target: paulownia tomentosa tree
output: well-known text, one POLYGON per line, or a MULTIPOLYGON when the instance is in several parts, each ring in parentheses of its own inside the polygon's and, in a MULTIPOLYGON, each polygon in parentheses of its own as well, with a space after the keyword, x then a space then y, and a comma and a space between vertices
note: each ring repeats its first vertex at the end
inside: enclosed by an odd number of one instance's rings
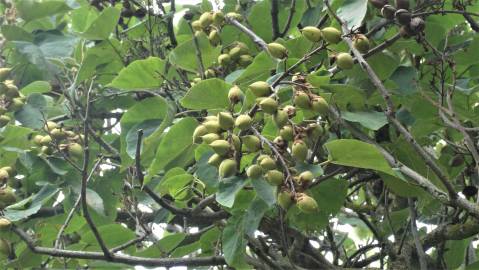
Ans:
POLYGON ((479 3, 474 0, 323 0, 276 0, 207 2, 187 6, 173 0, 90 0, 2 0, 1 4, 0 135, 0 255, 5 268, 25 269, 30 268, 117 268, 186 266, 193 269, 218 268, 251 269, 330 269, 371 267, 385 269, 477 269, 476 252, 479 211, 477 188, 479 181, 479 88, 479 3))

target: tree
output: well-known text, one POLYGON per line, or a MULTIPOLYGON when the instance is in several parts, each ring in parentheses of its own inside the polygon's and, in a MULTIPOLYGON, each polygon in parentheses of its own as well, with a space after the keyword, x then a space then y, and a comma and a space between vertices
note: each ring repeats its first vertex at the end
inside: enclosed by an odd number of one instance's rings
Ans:
POLYGON ((479 177, 479 95, 477 90, 479 63, 479 4, 474 0, 419 1, 397 0, 290 1, 278 0, 203 2, 192 6, 172 1, 116 0, 5 0, 1 1, 0 140, 0 259, 6 268, 117 268, 186 266, 192 269, 216 268, 253 269, 331 269, 372 267, 386 269, 477 269, 475 236, 479 231, 478 181, 479 177))

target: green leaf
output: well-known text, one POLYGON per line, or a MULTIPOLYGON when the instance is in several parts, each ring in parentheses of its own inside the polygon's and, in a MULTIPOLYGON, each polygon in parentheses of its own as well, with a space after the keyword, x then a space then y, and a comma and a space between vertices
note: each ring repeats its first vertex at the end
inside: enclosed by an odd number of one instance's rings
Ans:
MULTIPOLYGON (((119 224, 110 224, 97 227, 98 231, 102 237, 103 241, 104 241, 105 245, 111 248, 122 244, 134 238, 135 238, 135 234, 130 230, 126 228, 119 224)), ((94 250, 98 250, 99 248, 97 240, 94 234, 90 231, 89 231, 83 235, 82 234, 81 241, 84 243, 89 245, 89 246, 94 248, 94 250)))
POLYGON ((37 193, 26 198, 21 201, 9 206, 5 208, 4 213, 5 217, 11 221, 18 221, 26 218, 38 212, 42 206, 44 204, 54 196, 60 189, 52 185, 45 185, 37 193))
MULTIPOLYGON (((177 66, 188 71, 195 72, 199 72, 199 65, 197 60, 196 49, 193 39, 189 39, 178 46, 170 53, 169 58, 172 64, 177 66)), ((210 43, 207 37, 204 33, 197 36, 198 43, 201 54, 201 57, 203 65, 206 68, 212 65, 217 59, 221 51, 221 46, 213 47, 210 43)))
POLYGON ((373 111, 369 112, 351 112, 345 111, 341 113, 341 117, 346 120, 348 121, 360 123, 363 126, 369 129, 373 130, 377 130, 387 124, 387 118, 383 112, 377 112, 373 111))
POLYGON ((248 180, 235 176, 229 178, 223 179, 220 181, 218 190, 216 194, 216 201, 222 205, 226 207, 233 207, 237 193, 246 185, 247 181, 248 180))
POLYGON ((108 86, 120 89, 125 91, 129 91, 145 89, 149 89, 158 88, 162 84, 163 80, 162 74, 166 73, 165 72, 165 62, 159 58, 155 57, 150 57, 143 60, 137 60, 133 62, 126 67, 121 70, 117 77, 114 78, 112 82, 108 86))
POLYGON ((461 266, 464 262, 466 256, 467 248, 470 242, 471 242, 471 238, 467 238, 469 239, 459 240, 450 240, 446 242, 445 249, 444 260, 447 266, 447 269, 456 269, 461 266))
POLYGON ((411 67, 400 66, 394 72, 391 77, 391 81, 392 79, 398 86, 398 90, 399 94, 405 95, 409 95, 417 92, 418 82, 418 75, 416 69, 415 69, 411 67))
POLYGON ((114 30, 117 25, 118 21, 120 17, 120 9, 112 7, 106 7, 101 13, 90 25, 81 35, 83 38, 91 40, 104 40, 108 39, 110 35, 114 30))
POLYGON ((232 86, 217 78, 202 80, 190 89, 180 101, 182 106, 189 109, 220 109, 218 108, 226 109, 229 104, 228 95, 228 91, 232 86))
POLYGON ((156 155, 151 165, 148 169, 148 173, 145 179, 145 184, 149 182, 154 175, 164 169, 176 167, 182 167, 191 162, 194 158, 194 151, 195 145, 193 144, 192 137, 194 130, 198 124, 194 118, 188 117, 182 119, 171 127, 165 135, 160 144, 157 150, 156 155))
POLYGON ((67 5, 67 1, 52 0, 48 1, 28 0, 18 0, 15 6, 19 13, 20 17, 26 21, 29 21, 45 17, 54 15, 60 13, 68 12, 71 8, 67 5))
POLYGON ((340 165, 362 168, 377 170, 395 176, 396 175, 377 147, 367 143, 352 139, 340 139, 338 140, 334 140, 327 143, 325 145, 329 153, 329 159, 332 163, 340 165))
POLYGON ((49 82, 45 81, 35 81, 22 88, 20 92, 25 95, 29 95, 35 93, 39 93, 39 94, 51 92, 51 86, 49 82))
POLYGON ((121 146, 122 160, 123 164, 127 164, 132 161, 135 155, 138 129, 144 128, 145 130, 142 151, 142 162, 149 164, 154 155, 158 141, 165 128, 170 125, 173 118, 173 110, 166 100, 158 95, 154 97, 145 99, 137 103, 129 109, 122 117, 120 121, 121 131, 121 146))
POLYGON ((42 95, 37 93, 29 95, 27 99, 25 104, 19 111, 15 112, 15 119, 27 127, 34 128, 38 129, 43 127, 45 121, 44 117, 48 117, 46 112, 47 104, 47 99, 42 95))
POLYGON ((240 215, 230 217, 227 224, 223 230, 222 237, 222 248, 224 255, 227 264, 238 269, 244 269, 246 263, 244 258, 246 246, 247 242, 244 236, 245 232, 245 226, 244 217, 240 215))
POLYGON ((368 2, 367 0, 344 0, 340 8, 337 10, 337 14, 342 20, 346 22, 349 29, 353 29, 358 28, 361 24, 366 15, 367 10, 368 2))
POLYGON ((276 192, 277 188, 276 187, 269 184, 268 182, 261 178, 262 179, 252 179, 251 182, 258 196, 259 197, 269 206, 275 205, 276 201, 276 192))

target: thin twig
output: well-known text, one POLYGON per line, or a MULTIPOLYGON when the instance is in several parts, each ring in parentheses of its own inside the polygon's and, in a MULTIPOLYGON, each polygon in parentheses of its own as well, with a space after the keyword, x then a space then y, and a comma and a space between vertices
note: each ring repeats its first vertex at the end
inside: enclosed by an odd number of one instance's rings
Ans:
POLYGON ((411 233, 413 237, 416 248, 416 249, 421 270, 427 270, 426 254, 425 253, 422 245, 420 241, 416 223, 417 215, 413 199, 409 198, 408 197, 408 201, 410 213, 411 222, 410 223, 411 229, 411 233))

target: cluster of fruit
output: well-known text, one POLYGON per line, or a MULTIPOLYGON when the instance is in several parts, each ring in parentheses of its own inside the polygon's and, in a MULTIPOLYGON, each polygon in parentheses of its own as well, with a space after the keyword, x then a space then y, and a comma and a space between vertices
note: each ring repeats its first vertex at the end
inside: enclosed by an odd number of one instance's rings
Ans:
MULTIPOLYGON (((335 44, 339 43, 343 39, 341 38, 342 32, 334 27, 327 27, 323 29, 318 28, 313 26, 306 26, 301 30, 304 37, 312 42, 318 42, 322 40, 330 44, 335 44)), ((370 43, 368 38, 363 34, 354 34, 352 37, 354 47, 361 53, 363 54, 368 52, 370 48, 370 43)), ((341 52, 335 55, 336 63, 337 67, 341 69, 345 70, 353 68, 354 62, 352 57, 349 53, 341 52)))
MULTIPOLYGON (((3 257, 9 257, 12 251, 10 242, 8 240, 1 238, 0 239, 0 258, 3 257)), ((5 218, 0 218, 0 232, 4 232, 10 230, 12 224, 11 221, 5 218)))
POLYGON ((375 7, 381 10, 381 13, 383 17, 389 20, 396 20, 401 26, 399 33, 402 37, 407 38, 414 36, 421 32, 425 29, 425 23, 423 19, 419 17, 413 17, 412 13, 409 11, 410 5, 409 0, 395 0, 395 6, 389 4, 389 0, 371 0, 371 4, 375 7))
POLYGON ((129 0, 123 0, 122 5, 123 7, 121 11, 121 17, 123 18, 127 18, 136 17, 140 19, 144 17, 145 16, 147 12, 145 8, 142 7, 136 8, 132 6, 129 0))
POLYGON ((5 113, 11 113, 20 110, 24 106, 25 98, 19 91, 17 87, 12 80, 8 80, 9 75, 10 77, 11 69, 9 68, 0 68, 0 127, 4 127, 11 121, 11 117, 5 113))
POLYGON ((192 21, 191 24, 192 27, 195 32, 195 35, 197 35, 203 31, 207 35, 210 42, 213 46, 218 46, 221 42, 221 40, 219 32, 221 27, 224 23, 225 19, 225 15, 220 11, 216 12, 208 12, 202 13, 199 19, 192 21))
POLYGON ((39 147, 34 147, 34 150, 39 148, 39 153, 45 155, 51 155, 57 152, 61 152, 70 158, 77 159, 82 157, 83 153, 83 148, 81 144, 83 141, 83 134, 78 134, 71 130, 69 130, 63 126, 51 121, 45 123, 44 130, 47 135, 42 135, 38 134, 33 137, 33 143, 39 147))
MULTIPOLYGON (((205 116, 203 123, 195 129, 192 141, 209 145, 215 153, 207 160, 210 165, 217 167, 221 179, 231 177, 240 173, 240 167, 238 161, 244 153, 254 153, 255 157, 252 163, 245 171, 246 175, 254 181, 266 180, 269 184, 279 187, 278 204, 287 210, 294 201, 300 210, 307 213, 315 212, 318 208, 316 201, 305 193, 314 178, 313 173, 309 171, 298 172, 294 165, 306 162, 316 141, 325 134, 325 128, 314 120, 296 123, 291 119, 295 117, 297 108, 308 112, 312 119, 316 119, 320 116, 325 117, 328 112, 329 105, 324 98, 311 92, 309 86, 303 76, 297 75, 293 77, 294 105, 281 105, 272 90, 271 85, 263 81, 253 82, 248 88, 256 98, 256 104, 262 113, 254 116, 226 111, 220 112, 216 115, 205 116), (272 142, 260 134, 256 127, 264 125, 266 118, 271 119, 280 132, 272 142)), ((238 86, 234 86, 229 90, 228 97, 232 106, 244 100, 244 93, 238 86)))

